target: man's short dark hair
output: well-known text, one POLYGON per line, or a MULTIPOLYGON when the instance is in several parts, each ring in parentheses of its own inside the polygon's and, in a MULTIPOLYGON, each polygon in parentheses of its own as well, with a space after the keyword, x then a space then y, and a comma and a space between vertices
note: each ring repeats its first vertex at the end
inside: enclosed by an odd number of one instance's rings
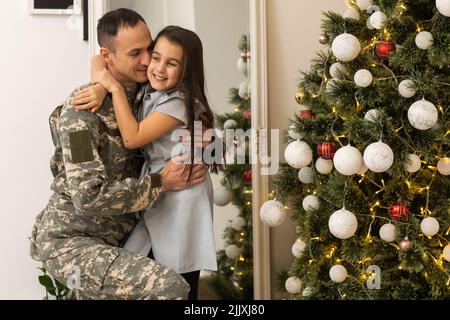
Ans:
POLYGON ((107 13, 99 20, 97 28, 97 32, 98 42, 101 47, 105 47, 109 49, 114 52, 115 51, 114 40, 118 33, 121 28, 132 28, 137 25, 141 21, 146 23, 142 16, 136 12, 132 10, 125 8, 120 8, 107 13))

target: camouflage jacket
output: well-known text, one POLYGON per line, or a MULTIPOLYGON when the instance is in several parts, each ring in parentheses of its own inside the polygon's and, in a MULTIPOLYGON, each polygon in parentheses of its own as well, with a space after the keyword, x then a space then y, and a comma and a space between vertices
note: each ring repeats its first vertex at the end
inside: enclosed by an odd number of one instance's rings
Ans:
MULTIPOLYGON (((49 120, 55 151, 51 161, 51 168, 54 178, 51 188, 54 192, 49 201, 47 206, 37 218, 31 235, 31 255, 34 259, 42 261, 83 245, 88 241, 97 241, 115 246, 119 246, 125 235, 131 231, 136 222, 135 215, 130 213, 150 208, 156 202, 162 191, 159 175, 149 175, 138 181, 143 157, 135 150, 127 150, 124 146, 114 114, 111 97, 107 96, 102 106, 96 114, 86 111, 78 112, 67 102, 52 113, 49 120)), ((131 92, 126 92, 135 117, 142 102, 143 89, 139 87, 131 92)))

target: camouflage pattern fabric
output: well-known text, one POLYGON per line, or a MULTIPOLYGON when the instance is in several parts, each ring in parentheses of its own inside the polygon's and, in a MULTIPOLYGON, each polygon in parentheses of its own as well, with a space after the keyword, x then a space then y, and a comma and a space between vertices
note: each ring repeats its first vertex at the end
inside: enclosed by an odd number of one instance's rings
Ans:
MULTIPOLYGON (((133 213, 153 207, 162 193, 160 178, 156 175, 149 175, 138 181, 143 158, 136 150, 127 150, 124 146, 113 111, 112 100, 109 94, 97 114, 86 111, 77 112, 68 102, 57 108, 50 117, 50 125, 55 151, 50 164, 54 179, 51 187, 54 192, 46 207, 36 219, 31 236, 31 257, 47 265, 49 273, 64 284, 67 279, 67 273, 71 266, 79 266, 82 275, 80 292, 85 294, 90 298, 156 298, 161 299, 186 298, 188 290, 187 285, 182 277, 145 257, 135 255, 118 248, 126 235, 130 233, 137 221, 133 213), (123 281, 120 285, 114 275, 119 272, 123 281), (136 265, 143 269, 138 271, 136 265), (134 287, 133 281, 137 281, 134 287)), ((144 91, 141 85, 127 91, 127 96, 136 117, 144 91)))
POLYGON ((72 250, 60 256, 45 261, 44 264, 48 272, 64 283, 69 283, 74 279, 73 286, 82 290, 74 290, 74 297, 79 300, 103 299, 108 300, 122 299, 131 300, 149 300, 186 299, 189 286, 175 271, 145 257, 120 248, 97 244, 93 242, 72 250))

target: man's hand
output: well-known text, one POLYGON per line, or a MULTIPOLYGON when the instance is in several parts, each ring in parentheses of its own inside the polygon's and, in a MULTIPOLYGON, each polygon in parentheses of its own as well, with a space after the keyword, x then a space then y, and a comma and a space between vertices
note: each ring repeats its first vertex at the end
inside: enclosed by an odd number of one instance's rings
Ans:
POLYGON ((192 187, 201 183, 205 180, 205 167, 203 163, 197 164, 194 165, 191 175, 189 180, 189 175, 190 169, 186 163, 187 155, 183 155, 170 160, 161 173, 162 185, 163 191, 174 190, 181 190, 186 189, 192 187))

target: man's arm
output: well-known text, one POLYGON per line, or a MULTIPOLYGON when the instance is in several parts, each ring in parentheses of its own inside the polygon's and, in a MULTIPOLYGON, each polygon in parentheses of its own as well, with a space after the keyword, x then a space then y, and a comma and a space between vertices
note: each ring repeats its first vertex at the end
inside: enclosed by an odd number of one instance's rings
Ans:
POLYGON ((118 215, 143 210, 152 206, 159 197, 162 191, 162 186, 150 176, 146 176, 142 180, 132 179, 126 179, 122 181, 112 181, 108 179, 107 171, 98 151, 101 132, 100 120, 94 114, 87 112, 76 112, 74 108, 64 107, 61 114, 59 132, 67 179, 72 200, 77 213, 81 215, 101 215, 105 216, 118 215))

